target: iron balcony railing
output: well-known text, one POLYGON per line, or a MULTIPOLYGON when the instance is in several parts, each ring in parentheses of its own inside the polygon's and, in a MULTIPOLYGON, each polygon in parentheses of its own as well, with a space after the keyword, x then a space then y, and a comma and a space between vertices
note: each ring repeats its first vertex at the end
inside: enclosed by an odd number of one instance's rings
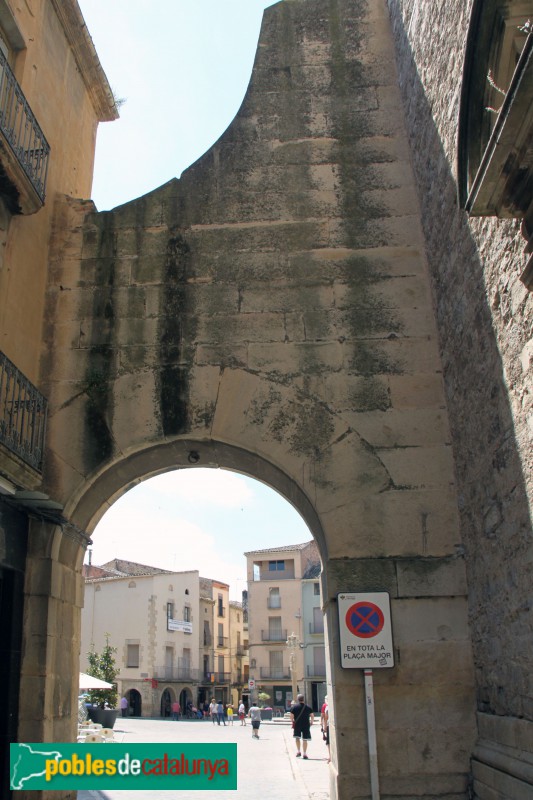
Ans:
POLYGON ((204 680, 210 683, 218 683, 216 684, 230 683, 231 673, 228 672, 214 671, 212 672, 204 672, 204 680))
POLYGON ((0 350, 0 442, 29 465, 40 472, 42 467, 47 410, 47 401, 36 388, 0 350))
POLYGON ((315 635, 324 634, 324 624, 322 620, 320 623, 310 622, 309 625, 309 633, 315 635))
POLYGON ((153 672, 153 677, 160 681, 200 681, 203 676, 203 671, 199 669, 186 666, 174 666, 155 666, 153 672))
POLYGON ((270 678, 273 679, 290 679, 290 673, 284 668, 264 667, 260 667, 260 677, 264 679, 270 678))
POLYGON ((9 144, 18 161, 38 195, 42 203, 44 203, 46 182, 50 147, 2 51, 0 49, 0 130, 9 144))
POLYGON ((228 646, 229 638, 227 637, 221 636, 217 636, 216 643, 216 647, 219 648, 227 648, 228 646))
POLYGON ((274 596, 270 596, 267 600, 267 606, 270 610, 271 609, 281 608, 281 597, 277 596, 273 597, 274 596))
POLYGON ((261 630, 261 637, 262 641, 279 642, 285 642, 287 639, 287 629, 280 630, 261 630))
POLYGON ((307 677, 318 677, 322 678, 326 676, 325 664, 318 665, 306 665, 306 673, 307 677))

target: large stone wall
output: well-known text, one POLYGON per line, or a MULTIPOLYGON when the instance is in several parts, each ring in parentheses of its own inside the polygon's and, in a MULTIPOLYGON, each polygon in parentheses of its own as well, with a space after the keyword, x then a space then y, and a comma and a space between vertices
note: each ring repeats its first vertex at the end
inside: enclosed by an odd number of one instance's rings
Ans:
POLYGON ((456 181, 457 131, 465 45, 472 2, 390 1, 405 109, 423 214, 422 218, 432 279, 458 483, 462 538, 466 548, 473 641, 478 679, 478 705, 481 710, 533 719, 533 694, 531 652, 523 643, 533 636, 533 618, 531 606, 531 558, 532 536, 530 511, 533 488, 533 450, 531 446, 533 399, 531 388, 533 343, 531 327, 533 300, 519 278, 526 259, 518 222, 468 218, 458 206, 456 181))
POLYGON ((43 371, 50 408, 45 490, 65 503, 65 514, 89 533, 107 506, 136 481, 165 470, 194 464, 238 469, 279 489, 302 512, 320 548, 329 646, 333 725, 332 798, 369 797, 369 762, 364 755, 365 709, 362 675, 339 666, 337 592, 386 588, 391 594, 397 666, 375 677, 382 782, 386 796, 463 798, 467 790, 474 733, 473 678, 451 445, 419 208, 404 123, 386 3, 361 0, 287 0, 266 12, 250 89, 235 120, 217 144, 178 180, 111 212, 97 214, 91 205, 66 199, 58 204, 55 246, 50 265, 43 371))
POLYGON ((533 721, 531 569, 532 429, 532 298, 519 279, 526 259, 518 222, 493 219, 469 219, 457 203, 457 129, 465 47, 472 2, 432 2, 428 0, 389 0, 406 118, 421 205, 436 311, 457 478, 462 541, 465 547, 468 582, 470 622, 476 671, 479 739, 473 763, 475 797, 531 797, 530 763, 533 751, 533 721))

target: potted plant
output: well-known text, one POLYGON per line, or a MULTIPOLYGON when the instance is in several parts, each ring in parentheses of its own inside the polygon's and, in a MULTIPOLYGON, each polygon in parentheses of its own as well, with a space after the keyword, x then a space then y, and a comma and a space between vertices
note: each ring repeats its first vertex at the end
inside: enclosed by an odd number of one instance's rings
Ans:
POLYGON ((265 707, 265 705, 270 699, 270 695, 263 691, 258 692, 258 698, 259 704, 261 711, 261 720, 272 720, 272 707, 265 707))
POLYGON ((113 728, 119 712, 117 687, 115 681, 119 671, 116 666, 115 655, 118 649, 109 644, 109 634, 105 633, 106 643, 101 653, 97 653, 93 643, 91 651, 87 654, 89 664, 87 674, 112 684, 112 688, 106 689, 89 689, 88 694, 88 706, 87 711, 89 718, 94 722, 98 723, 107 728, 113 728))

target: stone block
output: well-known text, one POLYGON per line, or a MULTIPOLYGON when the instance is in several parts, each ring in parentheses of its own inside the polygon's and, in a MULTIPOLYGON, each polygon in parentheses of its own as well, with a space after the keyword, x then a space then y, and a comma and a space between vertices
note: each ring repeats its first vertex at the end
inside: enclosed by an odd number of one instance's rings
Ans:
POLYGON ((466 612, 466 599, 459 597, 443 598, 397 599, 392 606, 392 620, 395 646, 401 647, 405 643, 452 641, 464 642, 469 640, 469 633, 466 612))
POLYGON ((405 447, 389 449, 379 448, 377 451, 390 476, 392 483, 397 487, 426 487, 431 488, 450 485, 454 480, 452 453, 450 446, 443 445, 431 447, 405 447))
POLYGON ((433 374, 429 373, 424 373, 405 375, 391 376, 389 382, 392 404, 395 409, 421 408, 433 406, 444 409, 444 396, 442 376, 437 370, 439 365, 435 364, 436 370, 433 374))
POLYGON ((398 576, 398 593, 400 597, 437 596, 453 596, 457 595, 466 596, 467 590, 464 560, 456 559, 443 561, 439 559, 423 559, 418 561, 399 562, 397 566, 398 576))
POLYGON ((349 422, 351 427, 372 447, 392 447, 429 446, 441 444, 450 444, 450 435, 446 412, 441 409, 399 409, 373 410, 362 408, 365 413, 352 413, 347 416, 345 410, 343 415, 349 422))

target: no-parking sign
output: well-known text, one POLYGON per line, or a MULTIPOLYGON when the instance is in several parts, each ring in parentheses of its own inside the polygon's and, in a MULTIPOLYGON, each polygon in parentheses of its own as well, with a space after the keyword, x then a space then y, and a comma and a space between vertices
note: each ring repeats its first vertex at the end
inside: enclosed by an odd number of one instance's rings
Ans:
POLYGON ((374 593, 341 593, 337 595, 338 602, 341 658, 341 668, 369 669, 394 667, 394 658, 389 594, 385 592, 374 593))

